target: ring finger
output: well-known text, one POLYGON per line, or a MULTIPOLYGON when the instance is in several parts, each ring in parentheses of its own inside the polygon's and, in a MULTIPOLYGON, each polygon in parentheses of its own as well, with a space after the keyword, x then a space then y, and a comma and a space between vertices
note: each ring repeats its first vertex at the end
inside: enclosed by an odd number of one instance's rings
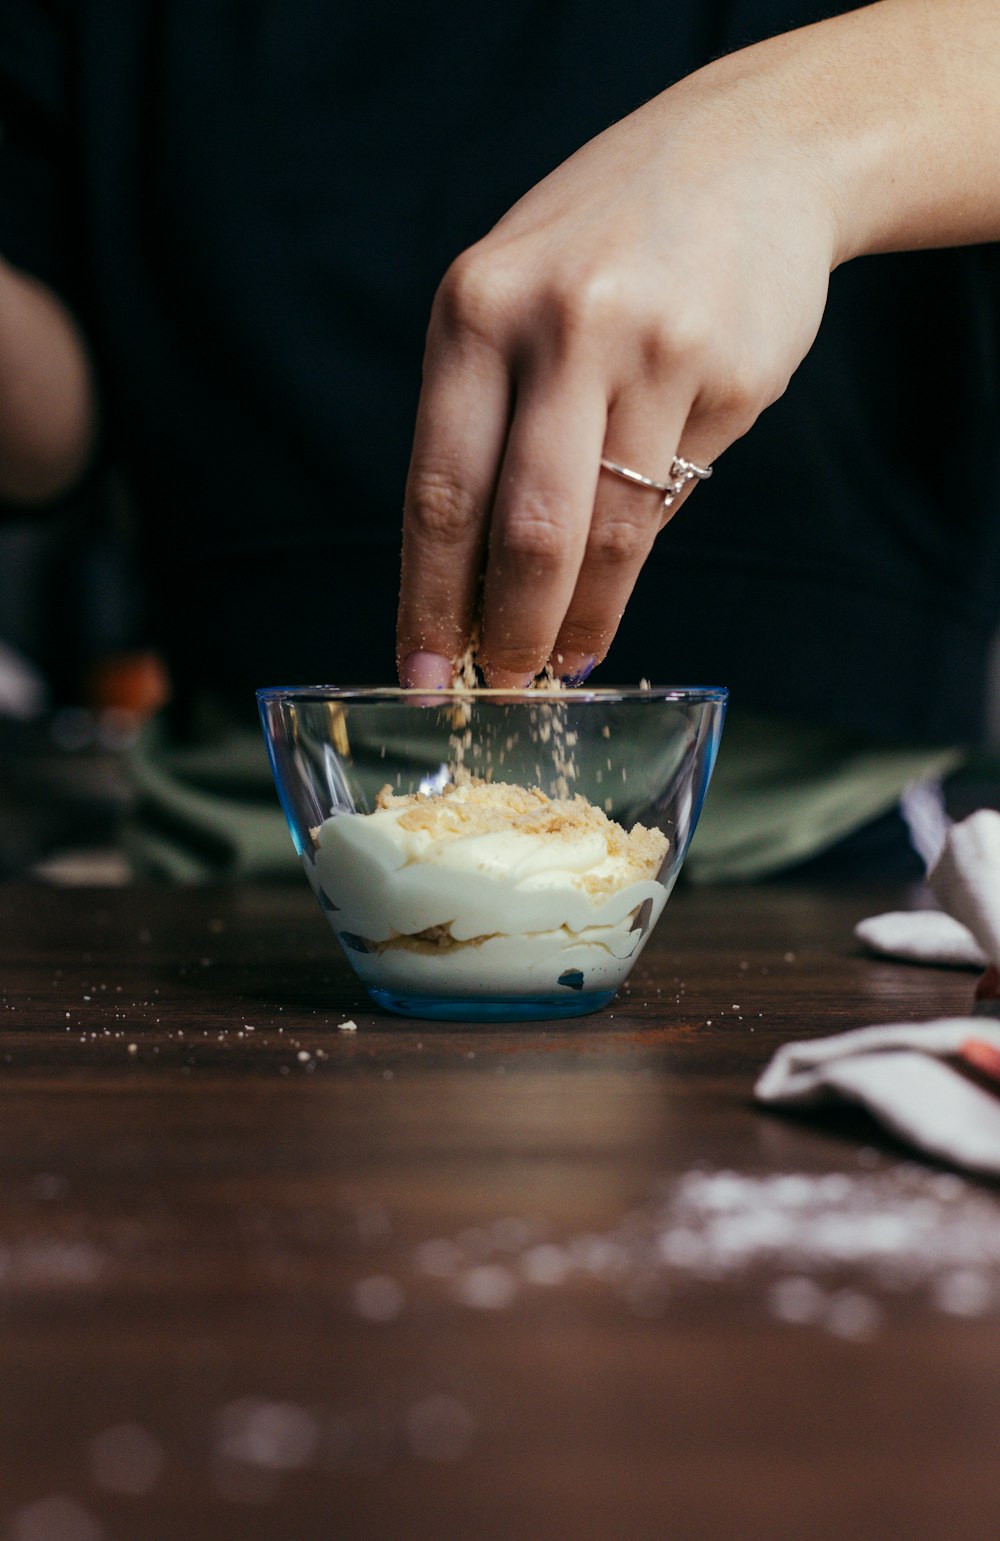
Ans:
MULTIPOLYGON (((691 490, 692 482, 687 482, 668 507, 664 507, 665 492, 630 481, 602 466, 588 538, 575 588, 553 649, 555 672, 571 683, 579 683, 607 653, 640 571, 658 534, 691 490)), ((664 485, 671 482, 675 452, 700 465, 706 465, 707 444, 699 442, 695 424, 688 419, 687 404, 653 402, 646 394, 640 399, 623 395, 609 412, 603 457, 664 485)))

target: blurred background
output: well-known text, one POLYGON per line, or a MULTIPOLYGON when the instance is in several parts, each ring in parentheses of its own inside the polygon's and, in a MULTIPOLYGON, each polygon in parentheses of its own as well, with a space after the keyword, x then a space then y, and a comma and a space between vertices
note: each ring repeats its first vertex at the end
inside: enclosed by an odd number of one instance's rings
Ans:
POLYGON ((44 511, 0 510, 0 879, 28 874, 63 883, 125 883, 129 874, 118 840, 131 795, 124 759, 141 726, 169 698, 169 682, 161 658, 146 642, 144 599, 134 555, 133 533, 126 500, 113 475, 104 474, 77 494, 44 511))
MULTIPOLYGON (((72 495, 40 511, 0 507, 0 880, 26 876, 61 885, 124 885, 132 876, 121 838, 135 797, 128 756, 144 725, 171 701, 171 684, 165 661, 151 643, 134 530, 127 497, 115 474, 105 470, 72 495)), ((958 819, 982 805, 998 806, 997 747, 1000 743, 1000 636, 994 645, 985 746, 946 787, 947 814, 958 819)))

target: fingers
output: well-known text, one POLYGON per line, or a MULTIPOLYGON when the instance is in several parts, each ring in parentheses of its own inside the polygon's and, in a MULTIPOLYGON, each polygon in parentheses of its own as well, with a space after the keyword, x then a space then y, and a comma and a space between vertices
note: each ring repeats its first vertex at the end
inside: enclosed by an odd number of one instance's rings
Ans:
POLYGON ((499 357, 485 349, 451 349, 438 361, 439 344, 430 340, 425 384, 420 400, 405 499, 400 600, 397 627, 397 665, 403 685, 431 689, 449 686, 471 635, 497 472, 506 436, 510 406, 508 371, 499 357))
POLYGON ((694 488, 691 481, 665 511, 662 494, 600 470, 601 453, 656 480, 668 482, 675 452, 703 464, 735 438, 731 391, 708 390, 675 349, 667 370, 636 369, 607 407, 609 348, 582 344, 570 326, 553 327, 550 314, 528 338, 504 339, 498 316, 510 312, 469 262, 459 263, 432 322, 406 497, 397 662, 403 684, 425 690, 449 685, 472 633, 481 599, 480 665, 489 686, 512 689, 528 684, 551 657, 559 676, 577 684, 607 652, 641 568, 658 532, 694 488))
POLYGON ((490 528, 489 555, 484 584, 480 662, 489 685, 512 689, 529 683, 547 662, 575 589, 586 545, 607 412, 603 393, 589 373, 566 369, 554 380, 549 370, 522 381, 499 479, 490 528))
MULTIPOLYGON (((664 493, 635 484, 602 468, 578 578, 554 643, 553 664, 557 674, 569 683, 580 683, 607 653, 641 569, 659 532, 692 488, 689 482, 668 509, 664 508, 664 493)), ((603 455, 656 481, 669 483, 672 463, 679 444, 683 455, 703 465, 708 448, 694 420, 688 421, 688 402, 683 396, 671 398, 646 392, 631 392, 617 400, 609 415, 603 455)))
POLYGON ((407 495, 399 633, 400 676, 406 686, 431 689, 448 686, 471 633, 485 560, 479 661, 488 684, 501 689, 527 685, 550 659, 559 677, 579 684, 608 651, 639 573, 657 535, 697 484, 690 481, 666 510, 663 494, 628 482, 600 468, 601 453, 656 480, 668 481, 675 450, 704 465, 721 448, 717 423, 688 414, 688 402, 634 390, 618 400, 607 418, 603 396, 594 380, 568 368, 557 382, 549 371, 522 380, 510 428, 505 374, 454 368, 441 373, 422 397, 407 495))

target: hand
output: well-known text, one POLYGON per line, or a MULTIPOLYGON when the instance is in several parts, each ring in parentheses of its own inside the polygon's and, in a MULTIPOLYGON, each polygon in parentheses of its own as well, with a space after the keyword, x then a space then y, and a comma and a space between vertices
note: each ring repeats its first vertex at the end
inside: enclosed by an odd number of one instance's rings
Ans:
POLYGON ((403 683, 423 687, 446 685, 470 635, 481 591, 480 666, 493 687, 522 687, 551 659, 556 674, 576 682, 604 657, 655 536, 696 484, 690 483, 667 513, 660 495, 600 470, 602 455, 665 483, 676 452, 702 465, 715 461, 780 394, 816 336, 837 245, 836 215, 815 159, 773 118, 768 92, 729 59, 687 79, 593 140, 524 197, 482 241, 458 258, 443 281, 433 307, 406 500, 397 656, 403 683))
POLYGON ((46 502, 67 490, 83 473, 96 445, 98 412, 94 379, 85 344, 73 318, 53 292, 36 278, 15 269, 0 258, 0 499, 26 505, 46 502))

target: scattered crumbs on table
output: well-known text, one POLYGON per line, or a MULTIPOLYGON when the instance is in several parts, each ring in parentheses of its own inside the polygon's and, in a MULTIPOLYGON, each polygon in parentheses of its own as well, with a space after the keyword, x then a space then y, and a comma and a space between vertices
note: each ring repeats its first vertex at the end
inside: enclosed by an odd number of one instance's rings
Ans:
POLYGON ((405 1296, 402 1286, 394 1279, 387 1275, 376 1275, 357 1281, 352 1292, 352 1302, 355 1312, 364 1319, 371 1322, 386 1323, 398 1317, 404 1306, 405 1296))
POLYGON ((319 1421, 308 1409, 290 1401, 274 1401, 255 1396, 245 1396, 228 1403, 219 1410, 215 1420, 215 1455, 218 1460, 236 1467, 261 1467, 272 1472, 287 1472, 302 1469, 313 1460, 321 1444, 322 1431, 319 1421))
POLYGON ((34 1234, 18 1241, 0 1242, 0 1301, 17 1290, 64 1289, 87 1289, 96 1285, 107 1272, 109 1259, 103 1251, 84 1239, 67 1240, 55 1235, 34 1234))
POLYGON ((470 1268, 455 1279, 452 1289, 455 1298, 463 1305, 477 1310, 500 1310, 510 1305, 518 1292, 518 1280, 511 1268, 499 1263, 481 1263, 470 1268))
MULTIPOLYGON (((422 1391, 415 1386, 397 1408, 363 1401, 350 1405, 320 1406, 250 1394, 236 1398, 215 1409, 204 1457, 215 1497, 247 1507, 272 1503, 279 1498, 281 1479, 295 1473, 360 1464, 366 1469, 382 1463, 388 1443, 406 1446, 415 1459, 437 1464, 456 1463, 468 1454, 480 1429, 480 1417, 467 1399, 433 1380, 422 1391)), ((99 1430, 85 1441, 85 1457, 92 1485, 96 1490, 128 1498, 144 1498, 155 1491, 171 1456, 160 1436, 140 1422, 124 1422, 99 1430)), ((12 1514, 3 1535, 11 1541, 110 1541, 104 1525, 86 1506, 68 1494, 52 1493, 25 1504, 12 1514)))
POLYGON ((463 1249, 459 1243, 448 1238, 433 1238, 419 1244, 414 1255, 417 1268, 422 1272, 433 1277, 446 1278, 453 1276, 463 1264, 465 1255, 463 1249))
POLYGON ((106 1530, 93 1515, 75 1500, 67 1495, 56 1494, 41 1498, 20 1509, 13 1515, 8 1533, 11 1541, 104 1541, 106 1530))
POLYGON ((160 1440, 141 1424, 131 1422, 114 1425, 99 1432, 89 1441, 88 1458, 92 1479, 95 1485, 110 1492, 137 1497, 144 1496, 154 1489, 166 1462, 166 1452, 160 1440))
POLYGON ((526 1281, 530 1284, 545 1287, 555 1286, 564 1282, 572 1268, 571 1258, 567 1250, 550 1242, 541 1242, 527 1249, 520 1260, 521 1271, 526 1281))
POLYGON ((424 1398, 410 1408, 405 1419, 405 1431, 412 1454, 419 1459, 442 1463, 458 1460, 466 1453, 477 1429, 477 1421, 467 1405, 454 1395, 442 1393, 424 1398))
POLYGON ((535 1228, 531 1222, 519 1216, 505 1216, 494 1222, 489 1228, 489 1234, 494 1246, 505 1251, 517 1251, 526 1245, 535 1236, 535 1228))
MULTIPOLYGON (((755 1174, 696 1167, 666 1182, 656 1196, 603 1231, 553 1239, 542 1221, 515 1216, 419 1242, 412 1255, 413 1270, 431 1287, 441 1287, 462 1308, 498 1311, 510 1306, 525 1287, 548 1290, 588 1277, 613 1291, 632 1315, 655 1318, 693 1291, 724 1291, 728 1282, 758 1286, 761 1310, 786 1326, 814 1328, 857 1345, 872 1339, 891 1322, 890 1299, 918 1294, 940 1314, 965 1319, 1000 1313, 1000 1204, 994 1194, 957 1175, 905 1163, 890 1164, 881 1153, 864 1146, 857 1153, 854 1170, 822 1174, 787 1173, 755 1174)), ((403 1290, 390 1296, 402 1311, 403 1290)))
POLYGON ((348 1033, 358 1031, 357 1023, 353 1019, 348 1019, 338 1024, 338 1031, 348 1033))
POLYGON ((776 1281, 767 1292, 767 1305, 771 1315, 791 1325, 821 1327, 835 1336, 858 1342, 874 1337, 882 1325, 884 1313, 878 1302, 870 1296, 853 1289, 826 1290, 808 1276, 790 1276, 776 1281))

